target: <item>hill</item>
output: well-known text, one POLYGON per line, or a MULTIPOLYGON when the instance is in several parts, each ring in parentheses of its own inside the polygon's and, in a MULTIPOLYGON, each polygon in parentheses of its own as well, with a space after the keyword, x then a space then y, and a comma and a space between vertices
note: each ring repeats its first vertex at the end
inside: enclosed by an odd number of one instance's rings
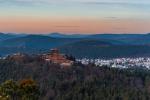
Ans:
POLYGON ((121 42, 115 42, 117 41, 109 42, 108 41, 106 42, 97 40, 93 40, 89 41, 90 40, 85 40, 83 41, 77 42, 60 47, 60 50, 64 53, 72 55, 78 58, 109 58, 126 57, 133 57, 150 56, 150 46, 144 45, 128 45, 124 44, 121 42))
MULTIPOLYGON (((149 91, 150 83, 150 72, 149 70, 139 69, 119 69, 111 68, 108 66, 103 66, 99 67, 92 64, 86 65, 87 66, 77 63, 66 69, 61 68, 61 66, 54 64, 45 62, 41 60, 37 57, 32 57, 20 62, 20 59, 19 61, 11 59, 0 59, 0 84, 7 80, 14 80, 19 81, 23 79, 31 79, 35 80, 38 84, 40 92, 40 94, 38 94, 39 99, 35 99, 38 100, 149 100, 150 98, 150 89, 149 91)), ((11 88, 15 88, 11 85, 6 85, 9 86, 4 88, 7 88, 9 95, 13 95, 13 97, 18 96, 16 93, 14 96, 14 92, 10 92, 11 88)), ((34 89, 29 88, 29 91, 34 89)), ((30 98, 30 100, 36 100, 31 98, 30 98)), ((21 100, 19 99, 14 99, 17 100, 21 100)), ((26 90, 27 92, 28 94, 28 90, 26 90)), ((1 96, 1 91, 0 94, 1 96)))
POLYGON ((107 39, 120 41, 126 43, 130 45, 149 45, 150 43, 150 34, 93 34, 95 35, 91 35, 86 38, 88 38, 92 39, 90 38, 95 39, 107 39))
POLYGON ((51 33, 46 36, 48 36, 56 38, 85 38, 89 36, 89 35, 84 34, 86 35, 82 34, 67 34, 55 33, 51 33))
MULTIPOLYGON (((72 45, 75 49, 76 50, 78 48, 87 46, 86 47, 93 49, 93 51, 95 50, 97 46, 102 47, 108 45, 125 45, 125 43, 119 41, 113 40, 104 39, 102 40, 93 39, 79 38, 55 38, 47 36, 39 35, 26 35, 28 36, 21 37, 10 39, 4 40, 0 42, 0 54, 3 55, 10 54, 18 52, 20 52, 32 54, 40 53, 49 51, 49 49, 54 48, 60 48, 64 49, 61 51, 64 51, 65 49, 69 49, 67 45, 72 45)), ((81 53, 83 51, 78 51, 78 53, 81 53)), ((74 55, 77 57, 78 57, 78 55, 74 55)), ((70 47, 70 51, 72 50, 70 47)), ((67 53, 66 51, 65 53, 67 53)))
MULTIPOLYGON (((19 52, 31 54, 35 54, 40 53, 47 52, 52 48, 58 48, 64 53, 75 56, 75 57, 80 58, 86 57, 91 58, 105 58, 124 57, 150 56, 150 35, 148 34, 96 34, 94 35, 84 35, 84 37, 80 36, 80 38, 74 37, 76 38, 70 38, 74 35, 62 35, 65 37, 56 36, 52 37, 44 35, 23 35, 15 37, 8 38, 0 41, 0 55, 3 56, 10 54, 19 52)), ((63 34, 55 33, 53 34, 50 35, 61 35, 63 34)))
POLYGON ((12 34, 0 33, 0 41, 8 39, 17 37, 17 35, 12 34))
POLYGON ((3 55, 13 53, 19 52, 32 53, 36 53, 43 52, 47 51, 52 48, 56 48, 56 47, 71 43, 75 41, 77 41, 77 39, 73 39, 69 38, 71 39, 64 38, 62 39, 58 38, 54 38, 46 36, 38 35, 27 35, 27 36, 15 38, 4 40, 0 42, 0 54, 3 55))

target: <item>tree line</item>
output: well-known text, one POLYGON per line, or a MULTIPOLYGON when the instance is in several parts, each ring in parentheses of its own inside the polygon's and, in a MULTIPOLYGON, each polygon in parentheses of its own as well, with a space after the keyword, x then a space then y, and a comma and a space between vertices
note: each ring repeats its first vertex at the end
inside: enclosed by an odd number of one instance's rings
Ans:
POLYGON ((75 64, 66 69, 63 68, 59 65, 51 63, 46 62, 42 60, 37 57, 33 58, 27 59, 17 61, 13 59, 1 59, 0 62, 0 99, 5 100, 150 100, 150 71, 148 70, 138 68, 124 69, 111 68, 108 66, 103 66, 99 67, 92 64, 87 65, 83 65, 79 63, 75 63, 75 64))

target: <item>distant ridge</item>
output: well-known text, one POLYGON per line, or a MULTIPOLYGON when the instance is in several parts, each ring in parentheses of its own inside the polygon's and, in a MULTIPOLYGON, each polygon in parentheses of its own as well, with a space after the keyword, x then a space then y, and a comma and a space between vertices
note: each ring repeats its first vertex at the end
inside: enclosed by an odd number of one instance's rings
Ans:
POLYGON ((7 39, 16 37, 16 36, 12 34, 8 34, 2 33, 0 31, 0 40, 6 40, 7 39))
POLYGON ((26 34, 21 34, 9 33, 4 33, 0 32, 0 41, 3 40, 5 40, 18 37, 26 36, 26 34))
POLYGON ((150 56, 150 34, 99 34, 85 35, 75 34, 69 35, 57 33, 47 34, 38 35, 30 34, 31 35, 23 34, 10 34, 0 33, 0 55, 4 56, 10 54, 19 52, 31 54, 36 54, 40 53, 47 52, 52 48, 59 48, 62 52, 63 53, 75 56, 76 57, 89 57, 93 58, 104 57, 120 57, 139 56, 150 56))
POLYGON ((46 36, 48 36, 56 38, 85 38, 89 36, 90 35, 84 34, 86 35, 82 34, 70 34, 69 36, 69 34, 55 33, 51 33, 46 36))
POLYGON ((60 39, 56 38, 50 37, 49 36, 37 35, 26 35, 28 36, 14 38, 8 39, 0 42, 0 46, 8 46, 6 47, 17 46, 15 47, 19 46, 23 46, 21 45, 26 46, 24 45, 29 46, 33 45, 31 46, 33 47, 44 47, 48 46, 52 47, 50 46, 54 47, 53 46, 55 47, 60 45, 64 43, 74 41, 73 39, 68 39, 58 38, 60 39))
POLYGON ((7 39, 7 40, 0 41, 0 55, 5 55, 14 53, 19 52, 23 52, 32 54, 34 53, 38 53, 42 52, 49 51, 49 49, 65 45, 66 44, 68 44, 76 41, 79 39, 72 39, 68 38, 70 39, 64 38, 55 38, 47 36, 39 35, 29 35, 21 37, 7 39))

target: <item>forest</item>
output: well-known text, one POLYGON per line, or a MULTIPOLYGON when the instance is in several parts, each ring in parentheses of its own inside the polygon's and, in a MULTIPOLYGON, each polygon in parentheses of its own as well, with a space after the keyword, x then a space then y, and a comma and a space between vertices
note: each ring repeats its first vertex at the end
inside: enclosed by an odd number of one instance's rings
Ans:
POLYGON ((148 70, 137 68, 123 69, 111 68, 108 66, 103 66, 99 67, 92 64, 87 65, 83 65, 77 62, 75 62, 72 66, 65 68, 57 64, 54 64, 50 62, 46 62, 37 56, 33 57, 28 57, 25 59, 19 59, 19 60, 8 58, 4 59, 0 59, 0 100, 150 100, 150 71, 148 70))

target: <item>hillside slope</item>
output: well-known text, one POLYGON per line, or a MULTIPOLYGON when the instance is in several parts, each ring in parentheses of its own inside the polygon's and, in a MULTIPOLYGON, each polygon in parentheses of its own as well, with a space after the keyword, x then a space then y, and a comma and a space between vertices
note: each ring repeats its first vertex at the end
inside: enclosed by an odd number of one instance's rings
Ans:
MULTIPOLYGON (((0 60, 0 83, 11 79, 21 81, 19 80, 26 79, 34 79, 39 85, 40 93, 38 96, 40 97, 39 100, 150 100, 150 92, 149 88, 150 84, 150 72, 149 70, 139 69, 123 69, 125 70, 120 69, 110 68, 106 66, 99 67, 92 65, 94 64, 87 65, 85 66, 80 64, 76 64, 66 69, 62 69, 61 66, 50 63, 47 63, 35 58, 31 58, 24 61, 19 62, 15 60, 0 60)), ((36 99, 32 99, 30 100, 34 100, 36 99)), ((8 88, 11 87, 10 85, 8 88)))
POLYGON ((82 41, 70 44, 60 47, 60 50, 64 53, 72 55, 78 58, 108 58, 125 57, 129 57, 146 56, 150 56, 150 46, 144 45, 125 45, 127 44, 123 45, 121 44, 120 46, 119 42, 117 45, 116 43, 114 44, 111 42, 106 42, 98 41, 92 40, 94 41, 82 41))
POLYGON ((4 40, 0 42, 0 54, 2 55, 18 52, 34 53, 37 53, 47 51, 52 48, 56 48, 56 47, 71 43, 77 41, 77 39, 70 39, 64 38, 62 39, 58 38, 54 38, 46 36, 38 35, 30 35, 22 37, 21 37, 10 39, 4 40))
POLYGON ((102 40, 101 38, 53 38, 48 36, 38 35, 29 35, 21 37, 13 38, 0 41, 0 55, 3 56, 10 54, 19 52, 31 54, 43 53, 47 52, 52 48, 59 48, 62 52, 63 53, 70 55, 72 55, 78 58, 82 58, 86 57, 91 58, 105 58, 124 57, 150 56, 150 36, 149 34, 143 35, 135 35, 137 34, 131 35, 133 34, 125 35, 125 36, 121 34, 122 35, 116 35, 119 37, 115 37, 115 35, 110 34, 112 35, 105 34, 107 35, 101 35, 99 36, 103 36, 102 40))

